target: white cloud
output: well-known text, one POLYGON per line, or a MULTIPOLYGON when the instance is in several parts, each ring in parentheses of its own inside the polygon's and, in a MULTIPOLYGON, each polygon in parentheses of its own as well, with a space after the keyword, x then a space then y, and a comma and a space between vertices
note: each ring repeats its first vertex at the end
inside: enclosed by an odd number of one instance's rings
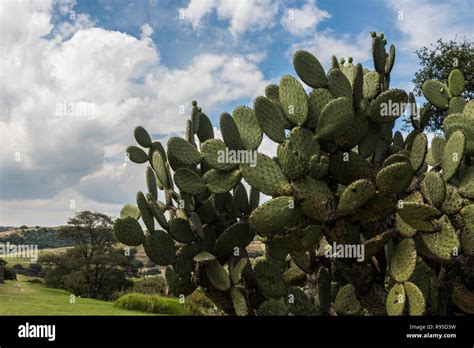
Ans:
POLYGON ((371 38, 367 31, 362 32, 357 35, 348 35, 336 36, 331 30, 326 30, 322 32, 316 32, 313 37, 301 41, 296 43, 291 46, 291 53, 295 52, 296 50, 303 49, 313 53, 323 65, 327 66, 330 64, 332 55, 334 55, 338 58, 352 56, 355 63, 367 61, 371 56, 371 38))
POLYGON ((141 39, 147 38, 151 36, 152 35, 154 31, 152 27, 147 23, 146 23, 140 27, 141 33, 141 39))
POLYGON ((472 4, 469 0, 449 1, 438 2, 427 0, 389 0, 389 5, 394 12, 395 18, 395 24, 398 30, 404 35, 399 46, 402 50, 412 51, 436 42, 440 37, 446 40, 458 38, 465 36, 472 39, 473 35, 472 16, 472 4))
POLYGON ((252 31, 263 28, 267 28, 273 24, 273 19, 278 10, 278 3, 273 0, 248 0, 244 1, 226 0, 190 0, 188 6, 179 10, 184 14, 184 20, 188 20, 196 31, 202 24, 204 17, 214 11, 216 12, 219 19, 229 21, 229 30, 235 37, 247 31, 252 31))
POLYGON ((326 11, 318 8, 315 0, 309 0, 300 8, 288 8, 285 12, 285 14, 281 21, 282 26, 293 35, 302 36, 313 33, 316 29, 318 24, 323 21, 330 18, 330 14, 326 11))
MULTIPOLYGON (((118 208, 113 202, 132 201, 137 189, 144 189, 144 167, 133 164, 125 170, 122 166, 125 147, 134 143, 133 128, 140 124, 159 137, 170 133, 183 132, 192 100, 197 100, 207 113, 216 111, 221 104, 262 94, 267 83, 257 65, 264 56, 257 53, 239 56, 228 54, 200 54, 194 57, 188 66, 180 69, 169 69, 161 64, 159 51, 151 39, 151 28, 143 26, 141 39, 123 33, 90 26, 92 21, 83 20, 82 25, 71 24, 75 29, 59 31, 51 24, 53 3, 44 1, 17 2, 3 1, 0 5, 0 79, 2 83, 2 97, 0 101, 0 136, 3 144, 0 150, 0 194, 1 204, 0 225, 12 223, 13 216, 18 217, 17 223, 22 223, 21 215, 10 213, 20 205, 32 215, 35 210, 38 224, 43 224, 46 209, 56 210, 58 198, 66 191, 73 192, 85 202, 83 208, 108 206, 118 208), (91 105, 94 114, 62 116, 55 114, 60 105, 91 105), (179 114, 182 104, 185 108, 185 115, 179 114)), ((68 208, 60 213, 51 212, 52 224, 64 223, 64 215, 69 213, 68 208)), ((28 223, 33 223, 35 217, 29 217, 28 223)))

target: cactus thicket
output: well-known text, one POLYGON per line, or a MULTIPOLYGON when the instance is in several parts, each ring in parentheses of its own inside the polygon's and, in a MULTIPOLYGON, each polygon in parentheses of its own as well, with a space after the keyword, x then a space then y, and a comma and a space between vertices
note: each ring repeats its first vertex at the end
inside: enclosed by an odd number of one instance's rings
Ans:
POLYGON ((253 107, 239 106, 231 113, 223 113, 219 120, 223 140, 215 138, 212 123, 195 101, 183 137, 170 137, 166 149, 141 126, 134 131, 138 146, 127 147, 130 161, 146 164, 146 193, 138 192, 136 204, 126 204, 115 224, 116 237, 122 242, 132 246, 142 245, 149 258, 158 265, 164 266, 169 294, 185 297, 199 288, 225 313, 235 315, 447 315, 457 312, 474 314, 474 164, 474 102, 459 97, 465 88, 462 71, 453 70, 447 81, 426 81, 422 89, 428 103, 419 109, 412 93, 389 87, 395 59, 395 46, 388 47, 384 34, 371 33, 374 71, 354 63, 352 58, 338 60, 333 56, 331 68, 326 72, 316 57, 305 51, 296 51, 293 61, 297 77, 287 75, 254 100, 253 107), (423 131, 434 108, 448 110, 443 125, 443 135, 436 135, 430 142, 423 131), (394 130, 395 121, 403 115, 410 117, 414 130, 406 136, 394 130), (274 158, 257 152, 264 136, 279 145, 274 158), (256 257, 248 251, 251 243, 264 245, 264 255, 256 257), (231 152, 248 156, 235 161, 221 155, 231 152), (260 203, 260 193, 271 197, 260 203), (164 201, 159 200, 158 190, 163 191, 164 201), (348 255, 347 250, 360 251, 348 255))

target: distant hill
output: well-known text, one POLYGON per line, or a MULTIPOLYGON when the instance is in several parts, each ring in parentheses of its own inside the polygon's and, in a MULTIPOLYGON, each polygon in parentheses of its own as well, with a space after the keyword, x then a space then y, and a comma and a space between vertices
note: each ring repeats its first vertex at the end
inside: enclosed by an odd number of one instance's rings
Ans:
POLYGON ((55 248, 73 246, 76 244, 70 239, 59 237, 58 231, 60 227, 42 227, 38 226, 30 227, 25 226, 17 227, 8 227, 0 226, 0 243, 9 243, 18 245, 23 244, 29 244, 38 245, 38 249, 55 248))

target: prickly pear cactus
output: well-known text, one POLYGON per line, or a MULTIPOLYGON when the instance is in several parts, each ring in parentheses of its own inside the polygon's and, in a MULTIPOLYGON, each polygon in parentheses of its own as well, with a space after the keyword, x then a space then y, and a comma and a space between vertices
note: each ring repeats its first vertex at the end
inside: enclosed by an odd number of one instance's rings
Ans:
POLYGON ((220 309, 231 315, 445 315, 461 312, 472 314, 474 247, 474 102, 461 99, 465 81, 461 71, 453 70, 447 81, 426 81, 422 90, 429 103, 419 108, 412 93, 390 88, 390 78, 395 59, 395 46, 386 49, 387 41, 383 34, 371 33, 374 70, 333 57, 331 68, 326 72, 316 57, 304 50, 294 53, 294 66, 298 79, 289 75, 282 77, 279 84, 267 86, 264 96, 256 97, 252 108, 242 106, 220 116, 220 123, 223 139, 215 139, 211 121, 194 101, 184 137, 171 137, 166 149, 141 126, 133 132, 139 146, 128 146, 127 152, 132 163, 145 164, 147 193, 138 192, 136 204, 126 204, 115 224, 116 237, 123 243, 134 246, 142 245, 152 262, 165 267, 169 293, 174 296, 189 295, 199 287, 220 309), (441 134, 429 141, 423 130, 434 107, 448 111, 441 134), (257 151, 264 135, 279 145, 274 158, 257 151), (410 117, 414 130, 405 136, 393 128, 399 117, 410 117), (264 256, 250 257, 247 250, 250 243, 263 243, 264 256), (259 205, 260 192, 270 197, 259 205))

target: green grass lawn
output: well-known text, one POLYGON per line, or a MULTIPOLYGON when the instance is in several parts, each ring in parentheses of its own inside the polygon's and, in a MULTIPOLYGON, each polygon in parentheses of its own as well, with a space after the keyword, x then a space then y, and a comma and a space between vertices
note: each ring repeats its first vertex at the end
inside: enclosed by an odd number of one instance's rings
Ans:
POLYGON ((37 316, 50 315, 75 315, 98 316, 102 315, 121 316, 128 316, 153 315, 147 313, 127 310, 115 307, 113 302, 102 301, 98 300, 75 297, 75 303, 70 302, 70 293, 64 290, 48 288, 40 284, 36 284, 25 282, 29 277, 19 276, 19 281, 8 281, 4 284, 0 284, 0 315, 13 315, 17 316, 26 315, 37 316))

